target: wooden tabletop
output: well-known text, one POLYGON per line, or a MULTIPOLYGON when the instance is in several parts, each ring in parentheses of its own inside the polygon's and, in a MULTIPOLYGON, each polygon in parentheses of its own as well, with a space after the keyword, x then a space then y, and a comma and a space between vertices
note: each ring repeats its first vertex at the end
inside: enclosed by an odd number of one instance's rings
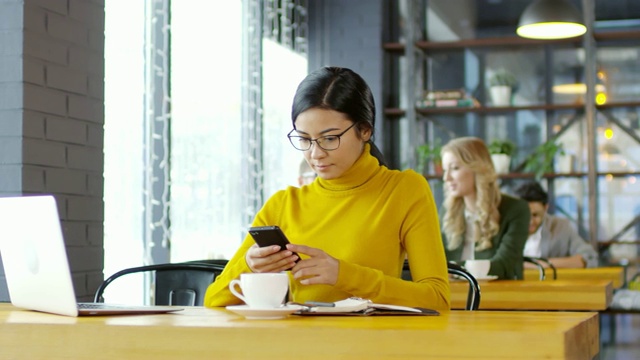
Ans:
MULTIPOLYGON (((480 310, 562 310, 571 311, 578 310, 599 311, 607 309, 611 303, 613 294, 612 281, 602 280, 561 280, 551 281, 525 280, 519 281, 513 280, 479 281, 481 293, 480 310)), ((451 281, 451 301, 453 309, 465 309, 468 291, 468 283, 464 281, 451 281)))
POLYGON ((222 309, 189 308, 178 313, 159 315, 91 317, 77 318, 60 316, 17 309, 8 304, 0 304, 0 354, 7 359, 36 359, 45 358, 68 359, 191 359, 210 358, 231 359, 235 358, 328 359, 371 359, 478 358, 591 359, 599 352, 598 313, 587 312, 451 311, 438 316, 319 317, 295 316, 278 320, 248 320, 222 309))
MULTIPOLYGON (((616 289, 620 288, 624 283, 624 267, 599 267, 597 268, 561 268, 557 269, 557 280, 607 280, 612 281, 613 288, 616 289)), ((539 270, 535 269, 525 269, 524 278, 526 280, 539 280, 539 270)), ((544 280, 553 280, 553 274, 552 269, 545 269, 546 279, 544 280)))

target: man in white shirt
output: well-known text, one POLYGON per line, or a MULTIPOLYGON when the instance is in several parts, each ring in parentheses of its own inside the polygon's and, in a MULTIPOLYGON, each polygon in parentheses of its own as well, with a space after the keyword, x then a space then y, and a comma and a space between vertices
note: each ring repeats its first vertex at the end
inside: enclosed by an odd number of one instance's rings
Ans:
MULTIPOLYGON (((576 230, 567 219, 554 216, 547 213, 548 207, 548 195, 538 182, 528 182, 516 189, 515 194, 529 203, 531 215, 529 229, 529 236, 524 249, 523 256, 547 258, 556 268, 573 268, 594 267, 598 266, 598 256, 592 246, 579 236, 576 230)), ((528 263, 524 266, 530 267, 528 263)))

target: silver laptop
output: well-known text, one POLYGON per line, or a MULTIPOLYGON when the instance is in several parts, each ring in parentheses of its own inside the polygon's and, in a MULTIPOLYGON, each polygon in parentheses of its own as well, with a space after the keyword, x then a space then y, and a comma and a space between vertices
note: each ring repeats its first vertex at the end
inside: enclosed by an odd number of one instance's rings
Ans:
POLYGON ((182 310, 182 308, 171 306, 133 306, 87 303, 77 303, 63 239, 56 202, 52 195, 38 196, 10 197, 0 198, 0 251, 11 302, 14 306, 27 309, 70 316, 99 315, 154 314, 182 310))

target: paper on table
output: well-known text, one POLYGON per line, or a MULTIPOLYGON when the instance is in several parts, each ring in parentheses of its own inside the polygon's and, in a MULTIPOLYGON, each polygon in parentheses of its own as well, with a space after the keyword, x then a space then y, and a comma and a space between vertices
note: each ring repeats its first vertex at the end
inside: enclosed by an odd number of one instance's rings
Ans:
POLYGON ((320 315, 324 314, 331 315, 367 315, 382 314, 389 315, 393 314, 398 315, 439 315, 438 311, 427 309, 387 304, 377 304, 370 301, 370 300, 353 297, 343 300, 337 301, 333 307, 317 306, 306 307, 296 314, 305 315, 311 315, 315 314, 320 315))

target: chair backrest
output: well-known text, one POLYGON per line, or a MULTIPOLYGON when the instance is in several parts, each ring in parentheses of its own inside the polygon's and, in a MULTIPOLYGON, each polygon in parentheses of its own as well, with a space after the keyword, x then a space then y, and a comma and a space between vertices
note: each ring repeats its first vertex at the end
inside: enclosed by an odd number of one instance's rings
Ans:
MULTIPOLYGON (((538 277, 541 281, 546 279, 546 274, 544 266, 540 263, 541 259, 539 258, 524 256, 523 259, 524 262, 533 264, 538 268, 540 276, 538 277)), ((555 278, 555 267, 554 269, 554 280, 555 278)))
POLYGON ((465 309, 470 311, 479 309, 480 302, 481 298, 481 293, 479 284, 476 278, 469 272, 461 266, 457 264, 449 262, 448 265, 448 270, 449 274, 458 276, 465 279, 469 283, 469 287, 466 307, 465 309))
POLYGON ((557 279, 557 270, 556 268, 551 261, 546 258, 540 257, 527 257, 530 259, 539 262, 539 263, 542 262, 546 264, 547 264, 548 268, 552 270, 553 277, 553 281, 557 279))
MULTIPOLYGON (((466 270, 460 266, 454 263, 448 262, 448 273, 451 275, 455 275, 464 279, 468 281, 469 285, 469 290, 465 310, 478 310, 480 303, 481 295, 480 291, 480 287, 477 281, 473 275, 466 270)), ((404 280, 412 280, 411 275, 409 264, 407 260, 405 260, 402 271, 402 275, 401 275, 404 280)))
POLYGON ((94 297, 94 302, 103 302, 103 294, 108 285, 118 278, 125 275, 136 273, 150 272, 155 274, 155 305, 202 306, 204 301, 204 295, 208 286, 214 281, 216 276, 220 274, 224 268, 227 260, 202 260, 182 263, 169 263, 143 266, 125 269, 114 274, 105 280, 103 282, 97 290, 94 297))

